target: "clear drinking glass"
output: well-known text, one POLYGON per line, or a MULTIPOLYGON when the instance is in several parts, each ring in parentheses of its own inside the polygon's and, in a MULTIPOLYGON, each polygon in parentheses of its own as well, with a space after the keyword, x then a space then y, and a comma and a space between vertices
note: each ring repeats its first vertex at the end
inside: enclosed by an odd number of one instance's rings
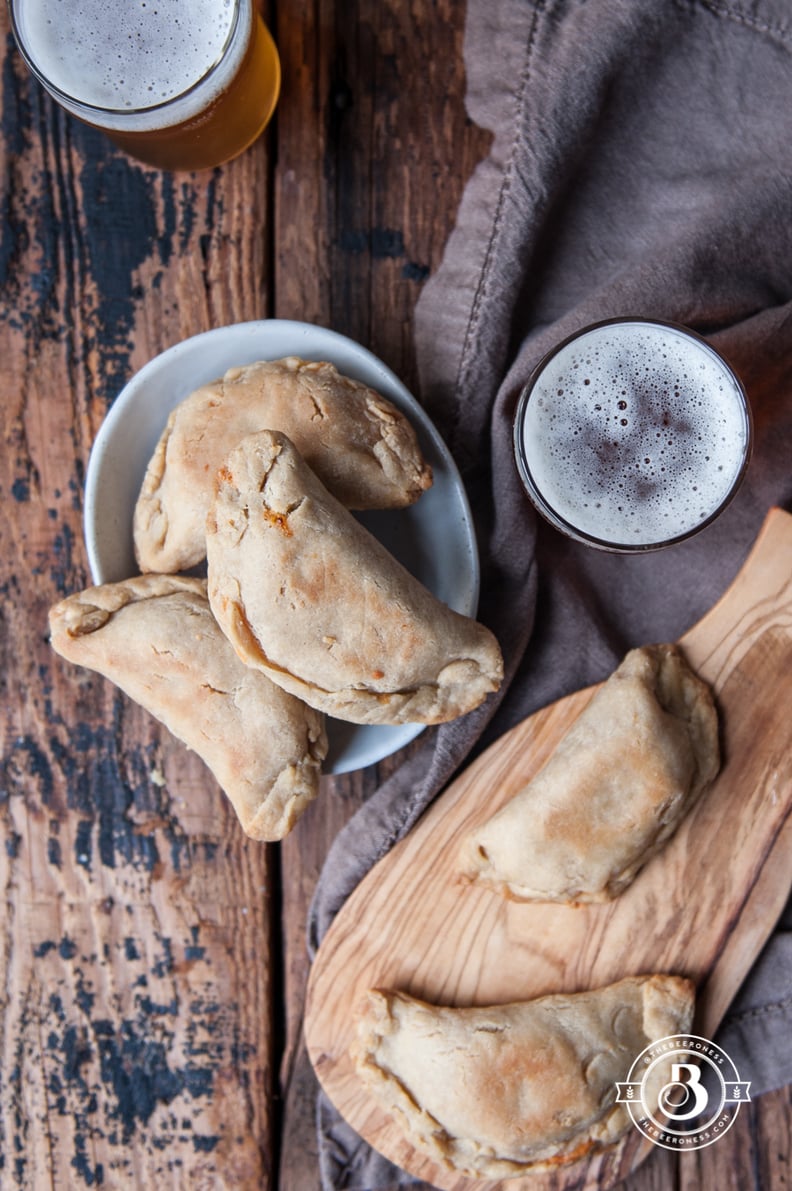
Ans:
POLYGON ((615 552, 649 551, 684 540, 711 523, 731 501, 743 478, 751 452, 752 418, 743 385, 727 362, 698 334, 670 322, 620 317, 587 326, 555 347, 538 365, 519 398, 514 425, 514 449, 520 477, 535 507, 554 527, 580 543, 615 552))
POLYGON ((217 165, 238 155, 258 137, 271 118, 280 92, 280 62, 273 39, 254 7, 254 0, 141 0, 134 4, 112 0, 8 0, 14 35, 28 67, 55 100, 76 117, 105 132, 114 143, 144 162, 166 169, 198 169, 217 165))

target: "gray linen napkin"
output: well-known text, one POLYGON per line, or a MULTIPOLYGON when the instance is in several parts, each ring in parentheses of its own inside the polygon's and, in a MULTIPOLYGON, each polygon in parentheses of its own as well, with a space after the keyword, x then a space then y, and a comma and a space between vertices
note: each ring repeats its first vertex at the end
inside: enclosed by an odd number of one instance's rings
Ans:
MULTIPOLYGON (((476 519, 482 565, 481 619, 498 633, 508 672, 501 693, 468 718, 427 732, 422 748, 385 783, 337 837, 319 882, 309 925, 314 948, 360 877, 403 835, 464 762, 530 712, 573 690, 607 677, 629 647, 678 637, 711 607, 736 575, 771 505, 792 506, 792 5, 782 0, 468 0, 465 52, 470 117, 495 135, 490 154, 468 182, 442 265, 420 295, 416 330, 422 398, 460 466, 476 519), (517 395, 535 364, 559 340, 587 323, 622 314, 661 318, 692 326, 728 356, 747 388, 755 419, 755 450, 745 483, 733 504, 711 527, 684 544, 642 557, 610 555, 571 544, 535 516, 522 492, 511 454, 512 419, 517 395)), ((792 912, 787 911, 717 1036, 756 1094, 792 1082, 792 912)), ((323 1187, 383 1189, 412 1181, 364 1145, 320 1096, 318 1118, 323 1187)))

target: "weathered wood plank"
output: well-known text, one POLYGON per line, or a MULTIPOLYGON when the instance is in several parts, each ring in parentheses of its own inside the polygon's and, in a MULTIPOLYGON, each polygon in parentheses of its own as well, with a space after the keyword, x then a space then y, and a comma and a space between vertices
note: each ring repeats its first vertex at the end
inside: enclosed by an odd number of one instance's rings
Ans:
POLYGON ((89 448, 111 401, 131 373, 161 348, 214 324, 259 316, 267 309, 267 142, 221 172, 170 176, 138 165, 59 111, 28 78, 6 36, 2 123, 2 218, 0 354, 3 364, 0 560, 3 702, 0 720, 3 778, 0 800, 0 872, 3 962, 0 992, 0 1182, 4 1187, 119 1186, 270 1186, 272 1058, 271 1050, 270 867, 266 850, 245 840, 221 792, 200 763, 104 681, 68 666, 50 652, 45 636, 48 605, 89 582, 82 538, 82 493, 89 448))
MULTIPOLYGON (((412 342, 413 309, 423 281, 439 262, 465 180, 486 149, 489 138, 466 119, 461 51, 463 27, 461 6, 443 3, 333 3, 328 0, 315 6, 279 5, 276 33, 284 68, 284 86, 279 114, 275 199, 275 315, 315 322, 348 335, 372 349, 415 391, 416 376, 412 342)), ((283 1104, 280 1185, 285 1191, 303 1191, 318 1184, 315 1126, 316 1082, 301 1040, 303 1003, 308 964, 304 926, 312 894, 328 848, 340 828, 399 761, 395 760, 345 778, 324 779, 322 794, 281 847, 284 997, 287 1034, 281 1070, 283 1104)))

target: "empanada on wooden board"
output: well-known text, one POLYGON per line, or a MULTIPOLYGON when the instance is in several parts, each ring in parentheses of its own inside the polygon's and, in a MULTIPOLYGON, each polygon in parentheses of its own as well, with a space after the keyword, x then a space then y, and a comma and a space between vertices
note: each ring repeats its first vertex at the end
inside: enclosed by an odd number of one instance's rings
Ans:
POLYGON ((489 820, 479 825, 463 842, 459 858, 459 873, 518 900, 575 903, 612 900, 628 886, 642 866, 663 846, 719 769, 719 731, 714 700, 706 684, 691 670, 676 645, 660 644, 631 649, 593 696, 540 772, 489 820))
POLYGON ((463 884, 455 873, 461 837, 509 799, 542 766, 594 692, 579 691, 534 714, 492 745, 435 801, 412 831, 375 866, 342 908, 319 949, 310 977, 305 1022, 306 1045, 326 1094, 356 1131, 396 1164, 444 1191, 565 1191, 613 1187, 654 1148, 633 1128, 618 1145, 558 1171, 502 1180, 478 1180, 452 1173, 414 1151, 395 1122, 376 1106, 355 1075, 350 1054, 355 1029, 350 1008, 371 988, 393 988, 442 1006, 488 1005, 592 988, 649 971, 693 978, 697 987, 694 1032, 710 1039, 786 904, 792 883, 792 724, 789 709, 792 669, 792 515, 773 509, 741 572, 721 600, 679 643, 690 664, 714 690, 721 721, 722 769, 665 847, 645 866, 631 886, 614 902, 577 906, 509 901, 490 889, 463 884))
MULTIPOLYGON (((632 1121, 626 1105, 616 1099, 615 1088, 640 1052, 663 1038, 690 1030, 694 1005, 693 982, 670 975, 628 977, 602 988, 573 993, 559 993, 504 1005, 454 1007, 430 1005, 403 992, 371 990, 356 1011, 359 1032, 352 1052, 359 1077, 384 1110, 400 1121, 417 1148, 451 1168, 476 1177, 507 1177, 555 1167, 566 1160, 612 1143, 626 1133, 632 1121)), ((645 1085, 642 1098, 656 1116, 659 1090, 672 1079, 671 1058, 661 1062, 645 1085)))

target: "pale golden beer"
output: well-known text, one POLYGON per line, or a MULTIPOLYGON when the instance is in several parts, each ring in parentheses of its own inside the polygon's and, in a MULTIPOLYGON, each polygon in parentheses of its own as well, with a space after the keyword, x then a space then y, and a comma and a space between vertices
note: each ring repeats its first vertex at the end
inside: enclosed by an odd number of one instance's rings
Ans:
POLYGON ((108 0, 10 0, 14 35, 29 68, 53 97, 73 115, 105 132, 113 142, 140 160, 165 169, 199 169, 218 165, 238 155, 260 135, 272 116, 280 91, 280 65, 277 49, 252 0, 160 0, 131 4, 108 0))

